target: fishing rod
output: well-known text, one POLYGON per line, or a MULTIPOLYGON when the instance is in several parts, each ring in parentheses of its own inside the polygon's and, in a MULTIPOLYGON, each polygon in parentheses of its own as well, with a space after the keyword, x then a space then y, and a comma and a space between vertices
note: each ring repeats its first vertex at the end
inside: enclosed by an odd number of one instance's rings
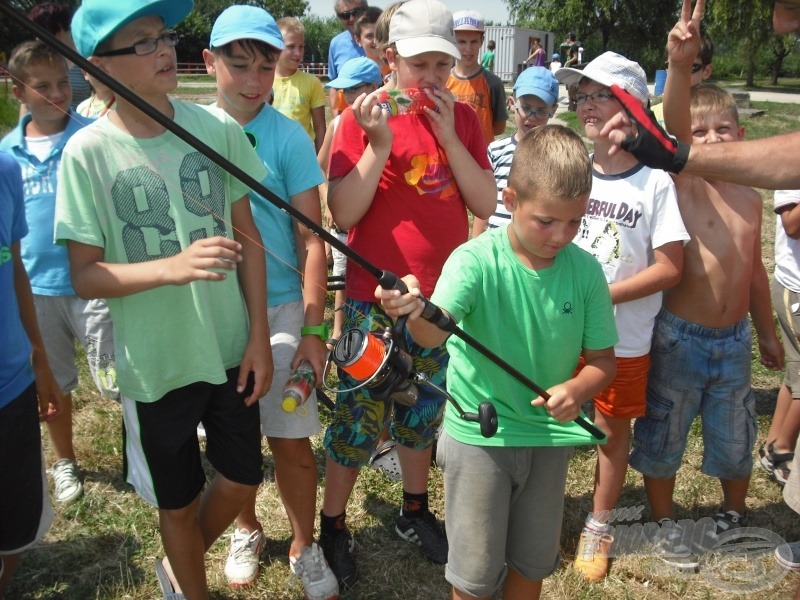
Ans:
MULTIPOLYGON (((59 52, 63 56, 108 87, 120 97, 243 183, 342 253, 349 259, 373 276, 384 289, 395 289, 407 294, 407 288, 396 274, 378 268, 365 258, 269 189, 222 155, 149 104, 119 82, 16 9, 0 1, 0 12, 59 52)), ((456 326, 455 321, 427 299, 421 298, 426 306, 421 316, 444 331, 457 336, 505 372, 546 400, 550 397, 546 391, 474 338, 456 326)), ((599 441, 605 440, 605 434, 580 414, 574 421, 599 441)))

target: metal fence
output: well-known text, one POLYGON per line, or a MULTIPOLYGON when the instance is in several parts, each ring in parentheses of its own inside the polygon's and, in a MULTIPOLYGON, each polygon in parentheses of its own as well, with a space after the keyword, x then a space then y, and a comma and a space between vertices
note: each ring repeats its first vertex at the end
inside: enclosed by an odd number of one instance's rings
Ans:
MULTIPOLYGON (((206 68, 204 63, 191 63, 185 62, 177 64, 177 71, 179 75, 188 75, 192 76, 197 75, 204 75, 207 73, 206 68)), ((300 68, 301 70, 314 75, 320 78, 324 78, 328 76, 327 63, 309 63, 307 64, 302 64, 300 68)))

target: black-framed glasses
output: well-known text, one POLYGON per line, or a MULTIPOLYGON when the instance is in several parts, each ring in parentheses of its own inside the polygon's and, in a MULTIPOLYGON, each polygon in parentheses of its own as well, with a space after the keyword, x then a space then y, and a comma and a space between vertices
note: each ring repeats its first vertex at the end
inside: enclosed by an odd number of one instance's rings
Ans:
POLYGON ((353 9, 349 11, 339 12, 336 13, 338 18, 344 21, 357 17, 365 11, 364 7, 359 7, 353 9))
POLYGON ((610 100, 615 98, 611 91, 607 90, 602 90, 592 94, 578 93, 574 94, 573 98, 577 106, 578 105, 582 105, 589 101, 593 104, 596 105, 602 104, 610 100))
POLYGON ((101 57, 117 56, 134 54, 140 56, 151 54, 157 50, 159 41, 163 41, 167 47, 172 47, 176 46, 179 40, 179 36, 176 31, 170 30, 158 37, 154 38, 147 38, 139 41, 131 46, 127 47, 95 54, 96 56, 101 57))
POLYGON ((515 104, 515 110, 522 116, 526 118, 531 118, 539 120, 545 120, 550 118, 555 114, 552 111, 543 109, 534 109, 523 106, 519 104, 515 104))

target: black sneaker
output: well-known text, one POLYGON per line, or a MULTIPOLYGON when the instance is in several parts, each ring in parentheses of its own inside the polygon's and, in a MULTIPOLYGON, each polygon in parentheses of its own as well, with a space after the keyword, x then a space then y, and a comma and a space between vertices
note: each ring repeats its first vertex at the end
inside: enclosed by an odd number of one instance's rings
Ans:
POLYGON ((749 521, 746 511, 741 515, 737 512, 732 510, 726 511, 721 511, 712 517, 716 524, 716 535, 719 536, 730 530, 748 526, 749 521))
POLYGON ((340 532, 332 536, 321 534, 319 540, 319 545, 322 549, 328 565, 333 572, 342 588, 352 588, 358 583, 359 577, 358 569, 352 553, 354 544, 350 531, 346 528, 340 532))
POLYGON ((448 544, 446 536, 432 512, 426 511, 422 517, 408 517, 402 514, 398 517, 395 530, 401 538, 418 546, 425 557, 437 564, 446 564, 448 555, 448 544))

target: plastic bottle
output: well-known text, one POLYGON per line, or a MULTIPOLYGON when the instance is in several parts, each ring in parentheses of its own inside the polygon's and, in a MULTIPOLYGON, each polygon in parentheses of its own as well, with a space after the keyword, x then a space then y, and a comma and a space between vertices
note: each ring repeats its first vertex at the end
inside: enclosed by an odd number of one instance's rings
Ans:
POLYGON ((288 413, 294 412, 299 407, 307 401, 316 386, 316 380, 314 370, 310 362, 303 359, 294 371, 284 387, 283 392, 282 409, 288 413))

